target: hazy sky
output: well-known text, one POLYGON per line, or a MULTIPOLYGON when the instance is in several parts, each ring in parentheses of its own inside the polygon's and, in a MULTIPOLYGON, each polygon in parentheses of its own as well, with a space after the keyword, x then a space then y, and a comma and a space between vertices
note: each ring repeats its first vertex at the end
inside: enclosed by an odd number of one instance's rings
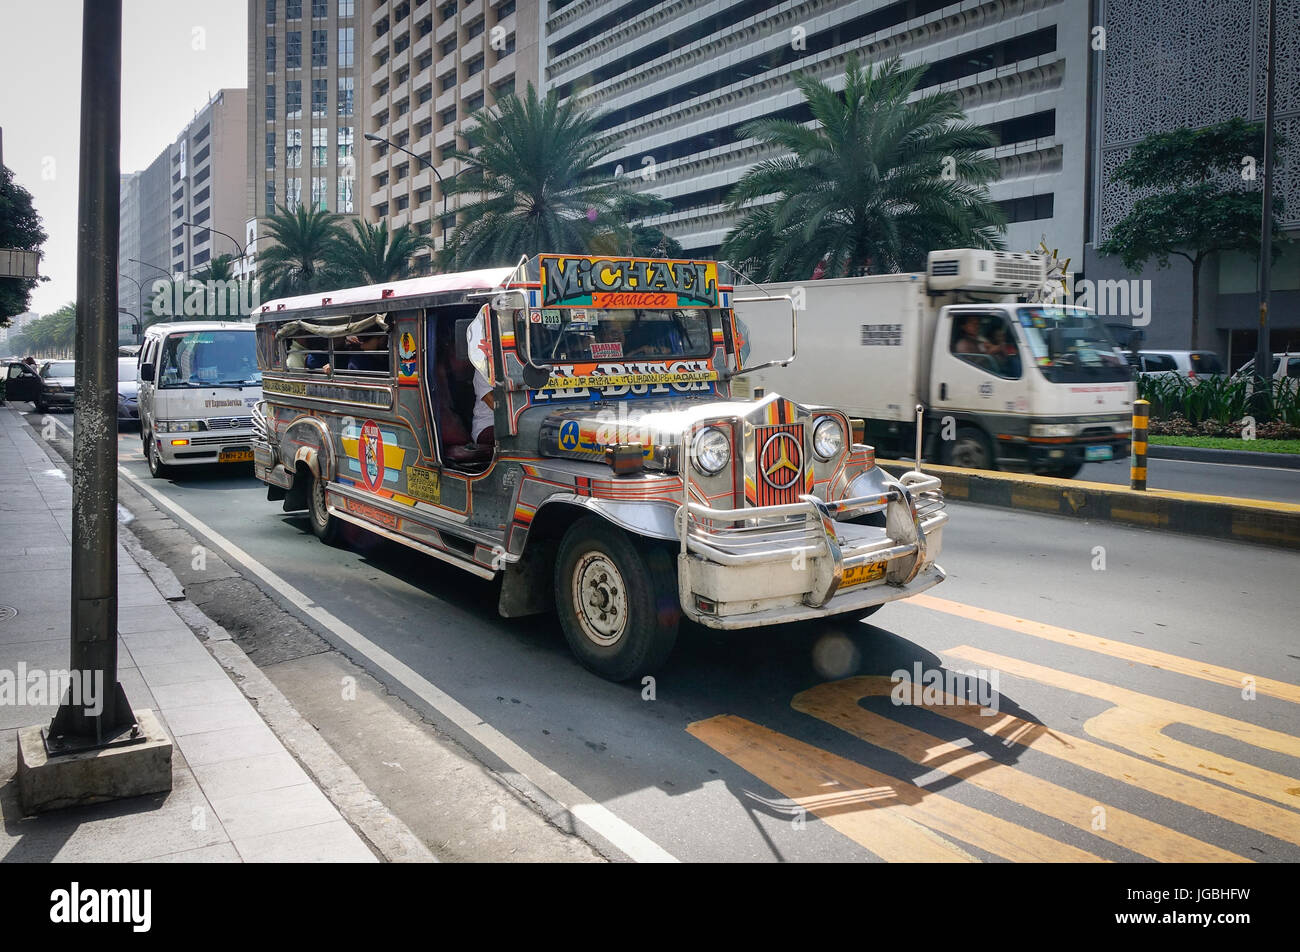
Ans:
MULTIPOLYGON (((51 281, 40 284, 32 296, 31 309, 44 314, 75 298, 80 106, 81 3, 76 0, 0 0, 0 126, 3 130, 3 161, 14 173, 16 181, 31 192, 47 233, 41 270, 51 281)), ((138 172, 151 162, 217 90, 247 86, 247 3, 239 0, 123 0, 121 170, 138 172)))

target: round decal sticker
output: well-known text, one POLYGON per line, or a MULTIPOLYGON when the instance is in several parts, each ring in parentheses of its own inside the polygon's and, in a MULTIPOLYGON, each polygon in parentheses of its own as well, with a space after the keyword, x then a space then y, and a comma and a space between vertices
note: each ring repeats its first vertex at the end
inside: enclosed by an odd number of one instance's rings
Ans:
POLYGON ((529 319, 531 323, 538 324, 542 322, 542 313, 538 310, 531 310, 529 319))
POLYGON ((559 445, 562 449, 569 450, 576 450, 579 446, 579 427, 577 421, 569 420, 562 425, 559 435, 559 445))
POLYGON ((371 420, 367 420, 361 428, 358 446, 358 462, 364 484, 371 491, 376 491, 383 482, 384 470, 384 447, 382 435, 377 424, 371 420))
POLYGON ((398 353, 401 375, 407 377, 414 376, 416 372, 416 343, 412 333, 406 332, 401 335, 398 347, 398 353))

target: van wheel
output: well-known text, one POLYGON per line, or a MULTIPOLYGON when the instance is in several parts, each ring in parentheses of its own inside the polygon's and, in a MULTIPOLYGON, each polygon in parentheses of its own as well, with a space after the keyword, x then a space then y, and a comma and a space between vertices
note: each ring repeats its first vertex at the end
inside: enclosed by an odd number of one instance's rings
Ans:
POLYGON ((963 468, 993 470, 997 468, 991 445, 987 436, 982 430, 972 427, 961 427, 957 432, 954 440, 943 442, 942 458, 943 464, 963 468))
POLYGON ((608 680, 623 681, 655 671, 666 661, 675 643, 681 615, 672 560, 663 547, 636 544, 626 533, 595 517, 584 517, 572 525, 564 537, 558 549, 554 580, 555 601, 563 632, 572 650, 583 665, 608 680))
POLYGON ((162 462, 155 441, 151 439, 146 444, 146 456, 151 478, 164 479, 172 475, 172 468, 162 462))
POLYGON ((326 491, 327 481, 313 474, 308 510, 312 531, 321 541, 328 545, 336 544, 340 531, 340 520, 329 514, 326 504, 326 491))

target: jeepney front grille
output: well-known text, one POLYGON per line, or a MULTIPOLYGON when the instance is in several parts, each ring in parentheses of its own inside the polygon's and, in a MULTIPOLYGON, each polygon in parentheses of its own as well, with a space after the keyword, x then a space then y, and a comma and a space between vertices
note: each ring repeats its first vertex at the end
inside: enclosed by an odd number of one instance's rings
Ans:
POLYGON ((805 450, 802 424, 779 424, 755 427, 753 486, 754 490, 752 504, 759 507, 795 503, 803 495, 811 491, 808 487, 806 474, 808 463, 805 450))
POLYGON ((208 429, 226 429, 247 428, 253 426, 253 419, 250 415, 249 417, 237 417, 211 418, 206 421, 208 429))

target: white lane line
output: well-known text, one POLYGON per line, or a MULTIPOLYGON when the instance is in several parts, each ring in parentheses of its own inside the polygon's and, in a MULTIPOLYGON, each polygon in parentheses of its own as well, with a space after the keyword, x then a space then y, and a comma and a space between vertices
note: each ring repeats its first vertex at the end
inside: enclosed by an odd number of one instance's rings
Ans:
POLYGON ((191 525, 260 579, 269 584, 297 608, 330 630, 340 640, 356 650, 490 751, 512 769, 636 862, 678 862, 677 858, 583 792, 391 654, 337 617, 180 506, 119 465, 119 473, 157 504, 191 525))

